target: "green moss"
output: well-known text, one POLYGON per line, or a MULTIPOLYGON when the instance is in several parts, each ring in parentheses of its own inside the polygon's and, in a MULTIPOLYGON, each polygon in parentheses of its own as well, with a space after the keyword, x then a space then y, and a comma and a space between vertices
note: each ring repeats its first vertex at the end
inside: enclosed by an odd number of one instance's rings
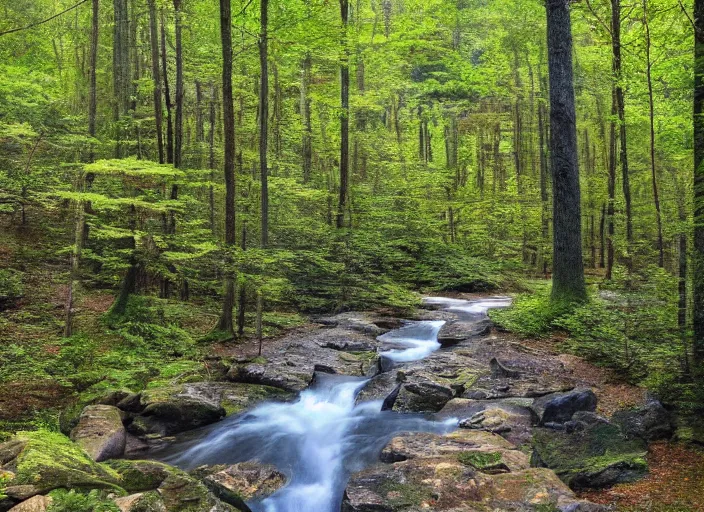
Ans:
POLYGON ((92 488, 110 488, 122 493, 123 489, 119 485, 119 475, 111 469, 95 462, 75 444, 66 437, 58 433, 43 431, 23 432, 18 435, 18 439, 27 443, 16 459, 16 476, 13 483, 19 485, 33 485, 43 492, 59 488, 87 487, 92 488))
POLYGON ((182 473, 181 471, 166 464, 154 461, 122 460, 113 460, 103 463, 118 475, 119 475, 120 485, 130 493, 141 492, 151 490, 158 488, 161 484, 169 475, 182 473))
POLYGON ((264 357, 263 356, 259 356, 254 358, 249 362, 256 364, 267 364, 268 360, 264 357))
POLYGON ((268 386, 253 384, 238 383, 237 388, 239 396, 235 397, 230 394, 230 397, 226 396, 221 400, 220 405, 226 412, 227 416, 238 413, 250 407, 256 403, 267 400, 285 400, 291 396, 291 393, 280 389, 268 386))
POLYGON ((425 485, 408 482, 404 483, 389 481, 385 481, 380 488, 381 493, 396 511, 408 507, 416 507, 420 506, 425 502, 430 502, 433 498, 433 494, 431 489, 425 485))
MULTIPOLYGON (((569 485, 579 487, 587 485, 591 482, 598 484, 603 481, 601 475, 610 469, 614 471, 613 479, 620 481, 629 481, 647 473, 647 464, 645 457, 647 447, 641 440, 626 440, 617 426, 605 423, 590 426, 583 431, 571 434, 544 429, 536 429, 533 438, 535 462, 540 463, 554 470, 562 480, 569 485)), ((605 480, 611 480, 610 476, 605 480)))
POLYGON ((493 466, 502 462, 502 454, 499 452, 487 452, 465 451, 459 453, 457 457, 462 464, 470 466, 480 470, 493 466))

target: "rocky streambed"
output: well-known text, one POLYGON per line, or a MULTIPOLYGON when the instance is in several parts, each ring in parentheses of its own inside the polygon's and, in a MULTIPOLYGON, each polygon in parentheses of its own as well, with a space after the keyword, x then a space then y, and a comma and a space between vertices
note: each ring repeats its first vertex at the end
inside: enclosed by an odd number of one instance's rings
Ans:
POLYGON ((72 440, 59 434, 26 433, 0 445, 0 511, 46 510, 51 490, 65 488, 102 489, 122 511, 213 511, 222 510, 351 512, 438 511, 597 511, 604 507, 577 499, 573 490, 606 486, 639 478, 647 472, 645 457, 648 442, 671 437, 673 430, 668 413, 658 402, 646 402, 606 418, 595 413, 602 392, 584 371, 575 371, 573 360, 523 345, 493 330, 485 310, 508 305, 506 298, 430 299, 412 322, 370 313, 349 313, 315 319, 316 323, 266 343, 261 357, 238 345, 218 347, 218 358, 230 362, 212 382, 181 383, 137 393, 118 390, 83 408, 66 411, 61 424, 72 440))

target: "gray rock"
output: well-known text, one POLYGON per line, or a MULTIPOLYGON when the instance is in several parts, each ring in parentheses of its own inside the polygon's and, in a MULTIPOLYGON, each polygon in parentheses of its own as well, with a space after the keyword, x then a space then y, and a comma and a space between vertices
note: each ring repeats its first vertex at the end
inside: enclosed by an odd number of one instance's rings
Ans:
POLYGON ((85 407, 79 419, 78 425, 71 432, 71 439, 79 445, 93 460, 100 462, 108 459, 121 457, 125 453, 126 439, 126 431, 123 425, 120 410, 113 406, 107 405, 93 405, 85 407))
POLYGON ((533 403, 532 408, 539 420, 539 424, 554 423, 564 423, 570 420, 575 413, 579 411, 588 411, 592 412, 596 410, 597 398, 593 391, 585 389, 568 392, 550 394, 535 399, 533 403))
POLYGON ((454 393, 452 389, 446 386, 428 380, 405 383, 401 386, 393 406, 393 410, 404 412, 438 412, 454 397, 454 393))
POLYGON ((52 498, 48 496, 38 495, 20 503, 9 510, 9 512, 45 512, 51 503, 52 502, 52 498))
POLYGON ((612 421, 620 425, 624 433, 628 437, 641 438, 648 442, 671 439, 675 432, 675 428, 670 414, 659 401, 652 401, 642 407, 629 410, 616 412, 612 417, 612 421))

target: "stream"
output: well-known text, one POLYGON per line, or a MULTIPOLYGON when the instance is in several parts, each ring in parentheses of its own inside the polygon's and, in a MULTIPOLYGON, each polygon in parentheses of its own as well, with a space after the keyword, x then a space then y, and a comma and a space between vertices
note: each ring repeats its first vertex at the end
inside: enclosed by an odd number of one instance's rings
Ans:
MULTIPOLYGON (((247 503, 254 512, 338 512, 349 476, 376 463, 383 448, 394 436, 406 432, 449 433, 457 427, 457 420, 433 421, 422 415, 382 411, 382 400, 355 403, 357 395, 370 379, 317 373, 314 382, 292 403, 265 403, 245 413, 231 417, 193 433, 198 436, 173 445, 163 457, 165 461, 185 469, 191 469, 204 464, 230 464, 252 460, 274 465, 289 478, 287 485, 260 502, 247 503)), ((401 327, 377 338, 388 348, 379 354, 396 364, 423 359, 441 347, 436 338, 445 321, 409 321, 401 327)), ((453 313, 463 321, 483 320, 489 308, 508 306, 510 298, 491 298, 472 301, 431 297, 425 299, 425 303, 453 313)))

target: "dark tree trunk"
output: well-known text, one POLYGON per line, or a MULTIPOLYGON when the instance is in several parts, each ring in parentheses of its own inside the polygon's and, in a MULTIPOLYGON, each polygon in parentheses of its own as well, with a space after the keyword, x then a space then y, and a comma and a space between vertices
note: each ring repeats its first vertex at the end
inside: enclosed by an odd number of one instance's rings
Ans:
POLYGON ((615 258, 614 238, 615 232, 615 204, 616 170, 617 166, 616 159, 617 146, 616 133, 616 127, 617 103, 615 89, 612 92, 612 100, 609 143, 609 155, 608 188, 607 220, 608 226, 607 251, 606 279, 611 280, 613 276, 613 269, 615 258))
POLYGON ((114 120, 116 124, 116 157, 120 159, 123 155, 122 141, 123 135, 120 125, 120 121, 128 112, 130 105, 130 85, 131 77, 129 53, 130 44, 129 36, 128 0, 113 0, 114 12, 113 39, 113 85, 115 101, 114 108, 114 120))
POLYGON ((692 268, 693 282, 693 328, 694 332, 693 347, 693 353, 694 367, 699 369, 704 368, 704 0, 694 0, 694 20, 695 40, 694 63, 694 101, 693 106, 694 126, 694 229, 692 268))
POLYGON ((620 152, 619 156, 622 174, 622 185, 625 203, 627 248, 628 252, 627 261, 630 269, 632 261, 632 243, 633 239, 632 220, 632 205, 630 187, 630 177, 629 173, 625 116, 625 107, 624 92, 621 83, 621 39, 620 35, 621 25, 621 17, 620 0, 611 0, 612 8, 612 46, 613 58, 612 65, 615 83, 615 99, 619 125, 619 132, 620 152))
POLYGON ((336 225, 338 229, 345 227, 345 213, 349 196, 349 85, 350 81, 349 76, 348 20, 349 18, 349 0, 340 0, 340 9, 343 35, 341 42, 341 48, 342 52, 340 68, 341 74, 341 132, 340 155, 340 183, 336 225))
POLYGON ((664 267, 664 248, 662 226, 662 218, 657 180, 655 156, 655 135, 654 112, 654 100, 652 78, 652 71, 651 48, 650 26, 648 20, 648 13, 647 0, 643 0, 643 24, 645 28, 646 58, 646 75, 648 87, 649 110, 650 132, 650 152, 651 174, 654 204, 656 213, 658 256, 658 264, 661 268, 664 267))
POLYGON ((599 264, 600 268, 605 268, 605 249, 606 245, 605 238, 606 210, 606 204, 602 204, 602 209, 600 221, 600 247, 599 264))
POLYGON ((269 206, 268 191, 268 162, 267 158, 268 146, 269 89, 268 56, 268 0, 261 0, 259 45, 260 67, 259 110, 259 148, 261 195, 261 246, 265 249, 268 245, 268 210, 269 206))
POLYGON ((161 79, 159 65, 159 47, 158 32, 156 14, 156 0, 149 0, 150 43, 151 51, 152 76, 154 85, 154 90, 153 94, 157 143, 159 163, 163 164, 165 162, 164 153, 163 137, 162 118, 162 92, 161 79))
POLYGON ((215 167, 215 142, 216 120, 216 106, 217 90, 214 84, 211 87, 211 93, 209 115, 209 134, 208 138, 209 150, 209 169, 211 170, 210 174, 209 199, 209 222, 211 231, 214 235, 216 231, 215 220, 215 214, 214 185, 215 177, 214 173, 215 167))
MULTIPOLYGON (((230 0, 220 0, 220 22, 223 62, 222 75, 223 97, 223 117, 225 149, 224 153, 225 205, 225 245, 230 250, 236 245, 235 206, 235 131, 232 80, 232 23, 231 4, 230 0)), ((233 334, 233 311, 235 296, 235 282, 232 269, 228 268, 226 272, 225 289, 223 300, 223 308, 218 326, 218 330, 233 334)), ((233 265, 232 258, 228 256, 228 266, 233 265)))
MULTIPOLYGON (((97 132, 96 120, 97 116, 97 66, 99 46, 99 0, 92 0, 92 20, 91 39, 90 60, 89 83, 89 103, 88 132, 91 137, 95 137, 97 132)), ((94 152, 91 148, 89 159, 92 163, 94 159, 94 152)))
MULTIPOLYGON (((246 319, 246 310, 247 288, 245 280, 241 280, 239 286, 239 290, 237 322, 237 334, 241 338, 244 334, 246 319)), ((247 223, 243 221, 242 227, 241 240, 240 242, 242 251, 246 251, 247 237, 247 223)))
POLYGON ((551 129, 550 142, 553 189, 553 282, 552 295, 554 300, 586 300, 582 250, 580 189, 578 163, 575 104, 572 61, 572 40, 570 16, 567 0, 546 0, 547 16, 548 52, 550 91, 550 123, 551 129))
POLYGON ((168 77, 168 69, 167 48, 166 37, 165 20, 162 11, 161 16, 161 28, 160 32, 161 38, 161 56, 164 91, 164 96, 166 108, 166 119, 167 123, 166 134, 166 163, 174 163, 174 146, 173 127, 172 106, 169 82, 168 77))
POLYGON ((184 89, 183 64, 182 43, 182 23, 181 0, 173 0, 175 15, 175 27, 176 91, 174 139, 174 167, 181 168, 183 137, 183 111, 184 89))

